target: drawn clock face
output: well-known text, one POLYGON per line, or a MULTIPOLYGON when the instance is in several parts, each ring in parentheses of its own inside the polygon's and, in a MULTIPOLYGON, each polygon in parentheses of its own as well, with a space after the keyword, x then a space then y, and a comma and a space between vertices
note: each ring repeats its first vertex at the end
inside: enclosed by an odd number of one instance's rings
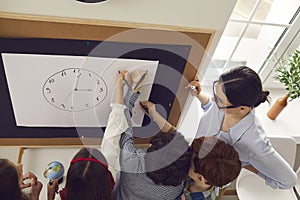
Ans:
POLYGON ((106 98, 107 94, 107 87, 105 82, 99 75, 92 71, 86 69, 76 68, 68 68, 54 74, 48 78, 45 82, 43 86, 43 95, 47 102, 59 109, 71 112, 75 112, 90 109, 96 106, 102 102, 106 98))

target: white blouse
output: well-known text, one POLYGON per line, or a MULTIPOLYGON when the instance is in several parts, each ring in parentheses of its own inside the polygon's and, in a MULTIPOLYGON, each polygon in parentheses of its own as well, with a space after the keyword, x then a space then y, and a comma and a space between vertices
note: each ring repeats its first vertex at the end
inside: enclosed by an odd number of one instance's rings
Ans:
POLYGON ((111 104, 112 110, 112 111, 109 116, 108 123, 102 140, 101 147, 101 151, 107 160, 109 168, 110 172, 111 171, 114 178, 116 181, 116 175, 119 170, 120 172, 120 165, 119 161, 120 151, 119 143, 121 135, 128 128, 128 124, 125 116, 124 113, 126 106, 121 104, 111 104))

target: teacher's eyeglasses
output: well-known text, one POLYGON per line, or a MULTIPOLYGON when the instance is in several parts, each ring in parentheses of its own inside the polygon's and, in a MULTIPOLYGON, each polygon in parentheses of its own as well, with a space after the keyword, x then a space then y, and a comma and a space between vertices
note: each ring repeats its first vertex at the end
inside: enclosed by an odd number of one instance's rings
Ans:
POLYGON ((218 82, 219 81, 214 81, 213 84, 213 92, 214 100, 219 109, 225 109, 236 108, 240 106, 229 105, 231 106, 220 106, 220 102, 221 103, 225 102, 217 96, 216 93, 216 85, 218 82))

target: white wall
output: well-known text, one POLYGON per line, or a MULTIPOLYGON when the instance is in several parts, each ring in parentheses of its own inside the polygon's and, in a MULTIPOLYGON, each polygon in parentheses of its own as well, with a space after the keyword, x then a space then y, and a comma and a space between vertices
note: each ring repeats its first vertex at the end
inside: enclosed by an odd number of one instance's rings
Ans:
POLYGON ((228 0, 224 1, 216 0, 186 0, 188 1, 177 0, 110 0, 106 2, 91 4, 81 3, 74 0, 28 0, 24 1, 16 0, 0 0, 0 12, 5 12, 27 14, 40 15, 55 16, 75 18, 109 20, 114 21, 127 22, 144 23, 166 25, 172 25, 197 28, 204 28, 215 29, 216 33, 212 42, 209 51, 210 55, 213 53, 234 7, 237 0, 228 0))
POLYGON ((146 0, 110 0, 106 2, 93 4, 80 3, 74 0, 39 0, 41 1, 31 0, 22 1, 14 0, 0 0, 0 11, 5 12, 24 13, 28 14, 43 15, 88 19, 98 19, 118 21, 146 23, 185 26, 207 28, 214 28, 222 30, 227 21, 227 20, 231 13, 236 0, 218 1, 220 0, 190 0, 186 1, 178 0, 154 0, 150 1, 146 0))

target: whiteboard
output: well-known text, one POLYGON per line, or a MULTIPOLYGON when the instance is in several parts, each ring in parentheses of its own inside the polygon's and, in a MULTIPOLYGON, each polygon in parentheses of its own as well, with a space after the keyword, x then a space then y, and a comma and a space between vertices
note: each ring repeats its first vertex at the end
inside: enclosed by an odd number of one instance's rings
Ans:
MULTIPOLYGON (((118 75, 118 70, 127 70, 130 72, 137 70, 148 71, 147 75, 143 84, 139 101, 148 100, 158 65, 158 61, 98 57, 32 54, 2 53, 3 62, 14 114, 17 126, 34 127, 105 127, 111 110, 110 106, 114 97, 116 80, 118 75)), ((138 127, 142 125, 144 115, 137 105, 133 111, 133 125, 138 127)))

